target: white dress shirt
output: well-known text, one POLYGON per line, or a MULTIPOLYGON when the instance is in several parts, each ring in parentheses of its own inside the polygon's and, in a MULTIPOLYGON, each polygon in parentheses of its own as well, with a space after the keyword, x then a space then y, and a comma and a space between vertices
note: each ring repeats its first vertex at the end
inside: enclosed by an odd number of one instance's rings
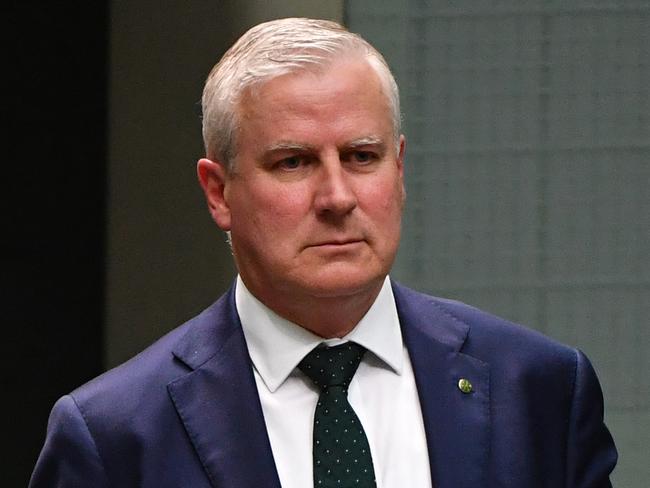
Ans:
POLYGON ((302 488, 313 486, 312 455, 313 416, 320 390, 296 367, 305 355, 321 343, 334 345, 352 340, 368 349, 349 387, 348 398, 363 426, 369 441, 378 488, 428 488, 432 487, 426 439, 414 376, 407 349, 403 344, 397 312, 390 282, 387 278, 375 302, 354 329, 343 338, 326 340, 279 316, 254 297, 238 276, 236 286, 236 304, 254 369, 254 374, 277 471, 283 488, 302 488))

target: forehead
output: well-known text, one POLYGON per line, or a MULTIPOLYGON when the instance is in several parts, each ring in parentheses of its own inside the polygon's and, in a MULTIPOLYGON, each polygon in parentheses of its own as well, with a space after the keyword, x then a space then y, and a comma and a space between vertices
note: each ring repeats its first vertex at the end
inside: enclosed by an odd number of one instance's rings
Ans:
POLYGON ((285 135, 299 135, 302 131, 314 137, 319 133, 324 136, 351 135, 356 132, 356 137, 366 136, 366 131, 381 132, 381 137, 387 137, 386 131, 392 132, 392 113, 388 96, 377 72, 368 62, 362 59, 333 62, 316 70, 303 70, 278 76, 249 88, 243 93, 237 108, 239 132, 250 144, 252 137, 262 140, 268 137, 281 137, 285 135))

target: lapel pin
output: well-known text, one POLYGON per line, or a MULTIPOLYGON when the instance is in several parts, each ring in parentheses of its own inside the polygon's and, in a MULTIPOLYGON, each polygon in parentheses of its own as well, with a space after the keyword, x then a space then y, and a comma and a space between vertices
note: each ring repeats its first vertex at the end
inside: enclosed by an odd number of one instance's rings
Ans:
POLYGON ((458 382, 458 387, 461 392, 467 394, 471 393, 473 391, 473 387, 471 383, 468 379, 464 378, 460 378, 458 382))

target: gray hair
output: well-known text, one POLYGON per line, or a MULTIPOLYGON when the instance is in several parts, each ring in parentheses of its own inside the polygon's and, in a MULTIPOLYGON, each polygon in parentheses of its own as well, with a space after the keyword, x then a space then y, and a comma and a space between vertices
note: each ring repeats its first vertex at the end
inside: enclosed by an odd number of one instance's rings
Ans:
POLYGON ((262 23, 248 30, 224 55, 211 71, 205 83, 202 100, 203 122, 202 132, 207 157, 225 164, 228 170, 232 170, 236 155, 237 107, 244 91, 252 86, 279 76, 301 70, 323 68, 343 54, 355 54, 367 61, 377 74, 383 86, 391 108, 394 136, 397 142, 401 131, 400 105, 398 87, 383 56, 365 40, 358 35, 350 32, 336 22, 302 18, 286 18, 262 23))

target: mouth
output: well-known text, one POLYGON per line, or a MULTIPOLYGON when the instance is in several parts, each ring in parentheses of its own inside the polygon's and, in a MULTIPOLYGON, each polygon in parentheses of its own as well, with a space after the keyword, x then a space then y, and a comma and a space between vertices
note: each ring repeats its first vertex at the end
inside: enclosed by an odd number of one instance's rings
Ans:
POLYGON ((333 239, 317 242, 306 247, 310 248, 309 247, 325 249, 343 249, 349 247, 353 247, 361 244, 365 241, 362 239, 333 239))

